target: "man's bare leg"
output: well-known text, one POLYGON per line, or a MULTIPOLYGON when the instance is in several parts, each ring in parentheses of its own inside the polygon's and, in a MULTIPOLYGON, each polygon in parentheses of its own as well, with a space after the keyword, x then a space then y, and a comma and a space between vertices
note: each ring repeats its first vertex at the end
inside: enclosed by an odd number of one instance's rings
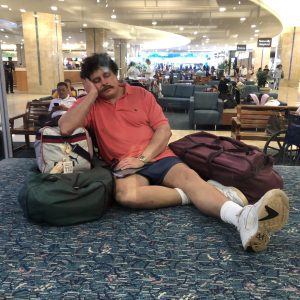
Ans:
POLYGON ((139 175, 133 175, 120 179, 116 179, 116 200, 121 204, 125 206, 137 208, 156 208, 180 205, 181 203, 181 198, 177 191, 173 189, 176 187, 182 189, 187 195, 198 209, 202 212, 209 215, 219 217, 221 207, 228 199, 223 194, 200 178, 198 174, 187 166, 184 164, 180 163, 173 166, 166 175, 163 184, 167 186, 149 186, 149 183, 147 179, 139 175))
POLYGON ((284 192, 280 190, 272 190, 268 192, 254 205, 249 205, 244 208, 226 198, 221 192, 201 179, 196 173, 184 164, 179 163, 173 166, 166 175, 162 183, 168 187, 154 186, 149 186, 148 180, 139 175, 133 175, 123 179, 116 179, 116 198, 119 203, 125 206, 137 208, 156 208, 177 205, 181 204, 181 198, 174 187, 178 187, 184 191, 200 211, 206 214, 219 217, 224 221, 236 226, 239 231, 244 249, 250 248, 255 251, 261 251, 267 248, 271 234, 281 229, 288 219, 288 199, 284 192), (270 213, 270 208, 272 211, 272 216, 270 213))
POLYGON ((162 186, 150 186, 148 180, 144 177, 137 174, 120 179, 116 179, 116 193, 115 197, 117 201, 122 205, 129 207, 136 208, 157 208, 168 207, 172 206, 181 205, 181 198, 178 192, 173 188, 166 187, 162 186))

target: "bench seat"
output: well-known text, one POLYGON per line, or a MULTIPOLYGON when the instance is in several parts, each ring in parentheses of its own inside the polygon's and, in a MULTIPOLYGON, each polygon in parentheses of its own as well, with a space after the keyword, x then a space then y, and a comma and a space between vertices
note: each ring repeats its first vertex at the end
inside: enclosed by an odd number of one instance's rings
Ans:
MULTIPOLYGON (((285 114, 291 111, 295 111, 298 108, 295 106, 269 106, 247 105, 237 105, 237 116, 232 118, 231 138, 232 137, 238 140, 253 140, 266 141, 270 138, 270 134, 266 132, 266 127, 268 123, 270 116, 274 115, 277 112, 281 112, 285 114)), ((284 135, 278 137, 279 141, 284 139, 284 135)))
POLYGON ((42 101, 38 100, 34 100, 27 102, 25 113, 9 118, 11 136, 14 135, 25 135, 25 144, 20 147, 13 149, 15 151, 21 148, 30 148, 30 140, 29 135, 35 135, 37 131, 40 127, 39 121, 41 116, 47 117, 49 113, 48 110, 51 100, 46 100, 42 101), (21 122, 21 125, 17 125, 21 122))

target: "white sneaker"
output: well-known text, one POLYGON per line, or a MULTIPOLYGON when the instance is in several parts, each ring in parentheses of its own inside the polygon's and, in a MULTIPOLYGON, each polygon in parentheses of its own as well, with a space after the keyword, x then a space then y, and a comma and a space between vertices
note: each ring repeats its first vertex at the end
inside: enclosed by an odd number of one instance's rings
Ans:
POLYGON ((230 200, 234 202, 243 207, 247 205, 248 205, 248 201, 244 194, 241 191, 234 187, 230 186, 225 186, 218 182, 213 180, 208 180, 207 182, 216 188, 221 192, 230 200))
POLYGON ((270 239, 270 235, 275 232, 280 230, 287 221, 289 213, 289 200, 285 193, 282 190, 274 189, 267 192, 258 202, 253 205, 249 205, 244 207, 238 219, 238 228, 244 249, 247 250, 251 250, 258 252, 266 249, 270 239))

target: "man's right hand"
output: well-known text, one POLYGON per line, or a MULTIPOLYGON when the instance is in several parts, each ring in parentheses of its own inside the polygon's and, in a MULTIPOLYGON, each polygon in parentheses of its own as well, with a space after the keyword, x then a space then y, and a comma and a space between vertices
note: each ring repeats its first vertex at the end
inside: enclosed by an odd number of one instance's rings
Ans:
POLYGON ((88 94, 92 94, 96 95, 97 98, 98 94, 98 91, 93 83, 88 79, 83 79, 83 81, 82 82, 85 90, 88 94))

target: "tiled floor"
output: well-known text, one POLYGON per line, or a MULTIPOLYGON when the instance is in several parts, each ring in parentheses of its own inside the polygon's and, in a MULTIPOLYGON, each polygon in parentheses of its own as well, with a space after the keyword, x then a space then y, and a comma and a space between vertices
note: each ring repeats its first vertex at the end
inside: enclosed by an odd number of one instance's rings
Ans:
MULTIPOLYGON (((46 96, 49 96, 46 94, 39 94, 21 93, 15 90, 15 94, 7 94, 8 111, 10 117, 15 116, 24 112, 25 111, 26 103, 31 100, 46 96)), ((300 88, 281 87, 279 91, 279 99, 288 103, 288 105, 293 105, 300 106, 300 88)), ((173 130, 173 134, 171 140, 172 141, 176 140, 188 134, 196 132, 193 130, 173 130)), ((230 136, 230 131, 213 131, 211 132, 217 135, 230 136)), ((252 141, 247 141, 247 143, 256 145, 263 148, 264 142, 252 141)), ((20 136, 13 137, 14 141, 22 141, 22 137, 20 136)), ((81 88, 79 85, 74 88, 81 88)), ((34 140, 34 137, 31 138, 34 140)))

